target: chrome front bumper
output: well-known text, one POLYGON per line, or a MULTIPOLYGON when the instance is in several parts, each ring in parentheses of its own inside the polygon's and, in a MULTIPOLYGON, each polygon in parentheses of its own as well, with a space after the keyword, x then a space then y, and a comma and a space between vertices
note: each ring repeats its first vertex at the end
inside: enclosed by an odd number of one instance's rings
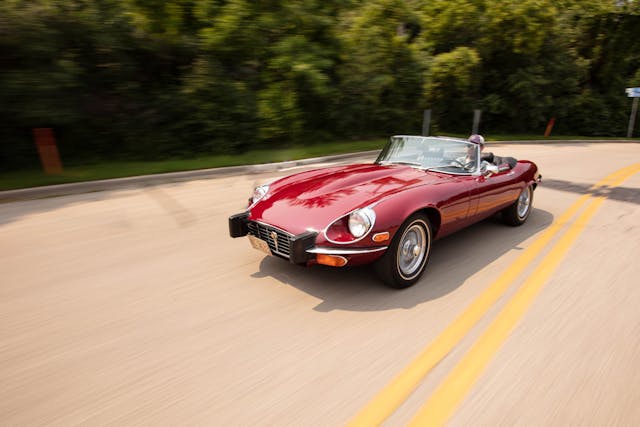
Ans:
POLYGON ((366 254, 378 252, 386 250, 387 246, 382 247, 370 248, 355 248, 351 249, 347 248, 320 247, 312 247, 305 252, 312 254, 341 255, 345 256, 349 255, 366 254))
POLYGON ((262 250, 268 249, 274 255, 287 259, 294 264, 305 264, 319 254, 337 256, 345 256, 375 253, 386 250, 388 246, 371 248, 348 248, 326 247, 316 247, 315 242, 318 232, 306 232, 296 235, 292 235, 275 227, 255 221, 250 221, 248 211, 229 217, 229 235, 234 238, 250 235, 265 242, 267 246, 259 247, 252 241, 254 248, 262 250))

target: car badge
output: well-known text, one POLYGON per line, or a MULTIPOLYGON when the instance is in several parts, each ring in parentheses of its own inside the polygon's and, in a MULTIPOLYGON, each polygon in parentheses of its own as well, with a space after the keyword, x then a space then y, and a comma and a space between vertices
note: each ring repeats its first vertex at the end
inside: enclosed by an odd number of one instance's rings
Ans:
POLYGON ((276 253, 278 250, 278 245, 277 232, 273 231, 270 232, 270 237, 271 237, 274 243, 276 253))

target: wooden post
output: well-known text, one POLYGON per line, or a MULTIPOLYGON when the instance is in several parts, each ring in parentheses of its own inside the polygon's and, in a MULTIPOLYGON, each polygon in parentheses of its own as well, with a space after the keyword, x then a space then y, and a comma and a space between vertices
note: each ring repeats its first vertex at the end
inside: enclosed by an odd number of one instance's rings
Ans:
POLYGON ((634 97, 633 103, 632 106, 632 111, 630 117, 627 134, 627 138, 631 138, 632 137, 635 123, 635 117, 637 112, 638 106, 638 97, 634 97))
POLYGON ((422 136, 429 136, 430 131, 431 115, 431 109, 428 109, 423 111, 423 121, 422 132, 422 136))
POLYGON ((472 129, 472 134, 477 134, 479 130, 479 126, 481 118, 482 110, 478 109, 474 109, 474 113, 472 129))
POLYGON ((545 137, 549 137, 552 131, 555 121, 555 117, 552 117, 549 121, 546 128, 544 135, 545 137))
POLYGON ((37 128, 33 130, 33 134, 43 168, 46 174, 58 174, 62 173, 62 166, 55 140, 52 128, 37 128))

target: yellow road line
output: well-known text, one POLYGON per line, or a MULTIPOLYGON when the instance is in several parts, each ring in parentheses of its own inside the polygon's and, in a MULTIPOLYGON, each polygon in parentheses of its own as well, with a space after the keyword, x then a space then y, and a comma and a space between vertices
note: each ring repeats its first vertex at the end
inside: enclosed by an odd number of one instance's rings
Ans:
MULTIPOLYGON (((455 346, 473 327, 493 304, 503 295, 511 284, 520 274, 539 254, 567 222, 592 196, 587 194, 580 197, 529 246, 523 252, 508 269, 503 272, 496 281, 468 306, 462 314, 451 324, 415 359, 394 379, 371 400, 350 422, 349 427, 381 425, 408 397, 422 380, 455 346)), ((625 168, 608 176, 593 186, 591 190, 610 185, 620 176, 626 176, 625 172, 630 168, 625 168)))
POLYGON ((598 184, 594 187, 601 187, 605 186, 612 187, 616 187, 622 184, 626 180, 635 174, 640 172, 640 163, 637 163, 624 168, 604 179, 598 184))
MULTIPOLYGON (((434 392, 412 421, 410 425, 431 426, 443 425, 448 419, 471 388, 517 323, 523 316, 545 284, 558 267, 575 241, 582 232, 588 222, 606 199, 597 196, 592 202, 571 226, 496 318, 492 324, 478 340, 449 375, 434 392)), ((631 167, 626 168, 613 176, 608 177, 606 185, 615 187, 634 174, 640 172, 640 164, 636 164, 631 167)))
POLYGON ((599 198, 591 204, 587 208, 554 248, 543 260, 539 267, 508 304, 492 324, 427 401, 409 425, 414 426, 439 426, 444 424, 460 402, 466 395, 481 373, 500 347, 518 321, 533 301, 544 284, 555 270, 588 221, 605 199, 599 198))

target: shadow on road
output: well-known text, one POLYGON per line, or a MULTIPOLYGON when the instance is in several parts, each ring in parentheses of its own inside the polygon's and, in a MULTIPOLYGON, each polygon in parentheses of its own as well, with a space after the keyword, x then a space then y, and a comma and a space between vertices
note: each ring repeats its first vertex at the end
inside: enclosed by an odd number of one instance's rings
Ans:
POLYGON ((88 193, 77 195, 63 196, 39 199, 16 201, 0 204, 0 225, 3 225, 18 221, 30 215, 51 212, 63 207, 74 204, 95 202, 105 200, 110 197, 109 192, 98 192, 88 193))
MULTIPOLYGON (((474 275, 509 251, 525 249, 520 244, 530 237, 549 226, 553 220, 553 215, 545 210, 534 209, 527 223, 520 227, 505 226, 495 217, 482 222, 435 242, 427 270, 419 282, 406 290, 397 290, 389 288, 379 281, 371 266, 338 269, 321 266, 315 266, 308 268, 291 265, 281 259, 269 256, 262 260, 259 271, 251 275, 256 278, 269 276, 322 300, 313 310, 327 312, 334 310, 359 311, 378 311, 402 308, 407 309, 450 293, 459 287, 474 275)), ((474 282, 469 282, 464 286, 474 286, 474 282)))
MULTIPOLYGON (((195 215, 183 206, 173 197, 159 185, 146 185, 107 191, 100 191, 39 199, 18 201, 0 204, 2 208, 0 215, 0 226, 19 220, 30 215, 52 212, 70 205, 106 201, 110 199, 129 197, 133 194, 144 194, 148 196, 173 218, 180 227, 188 227, 197 221, 195 215)), ((171 183, 175 188, 181 183, 171 183)))
POLYGON ((546 188, 550 188, 556 190, 576 193, 579 194, 590 194, 596 196, 604 197, 608 199, 638 204, 640 204, 640 189, 624 187, 616 187, 610 188, 606 187, 600 188, 596 190, 592 190, 592 185, 584 183, 576 183, 568 181, 544 178, 542 185, 546 188))

